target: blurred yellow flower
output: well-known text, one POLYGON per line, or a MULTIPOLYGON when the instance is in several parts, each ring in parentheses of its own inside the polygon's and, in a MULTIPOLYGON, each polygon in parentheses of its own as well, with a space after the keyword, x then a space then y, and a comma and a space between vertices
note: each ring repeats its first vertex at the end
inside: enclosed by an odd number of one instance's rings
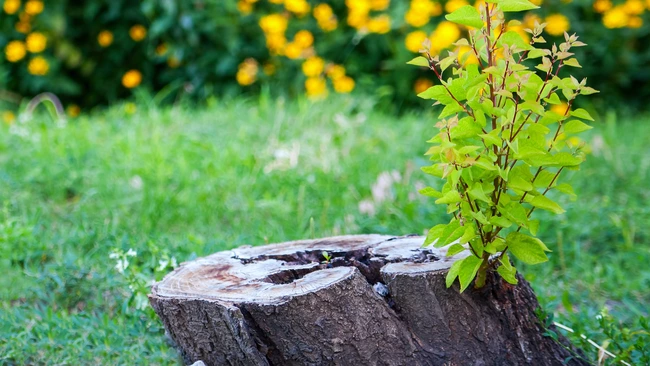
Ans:
POLYGON ((405 21, 410 25, 414 27, 420 27, 425 25, 429 22, 430 18, 429 14, 421 12, 416 11, 412 9, 410 9, 405 15, 405 21))
POLYGON ((239 70, 236 75, 236 79, 239 85, 246 86, 253 84, 256 80, 254 76, 242 70, 239 70))
POLYGON ((423 42, 427 39, 427 35, 424 31, 418 30, 407 34, 405 41, 406 48, 410 51, 416 53, 420 51, 423 47, 423 42))
POLYGON ((286 31, 287 27, 288 21, 286 17, 280 14, 270 14, 260 18, 259 24, 263 31, 268 34, 282 34, 286 31))
POLYGON ((301 17, 309 13, 311 9, 310 5, 308 4, 306 0, 285 0, 284 5, 286 10, 297 15, 297 16, 301 17))
POLYGON ((413 87, 416 94, 420 94, 428 89, 432 86, 433 86, 433 82, 428 79, 422 78, 418 78, 415 82, 413 87))
POLYGON ((26 49, 25 44, 21 41, 10 41, 5 48, 5 53, 6 59, 10 62, 14 63, 20 61, 25 57, 26 53, 26 49))
POLYGON ((391 21, 389 16, 384 14, 373 18, 368 22, 367 26, 369 32, 373 33, 384 34, 389 32, 391 28, 391 21))
POLYGON ((135 41, 138 42, 142 41, 146 36, 147 35, 147 31, 145 27, 141 25, 135 25, 130 28, 129 33, 130 37, 135 41))
POLYGON ((463 0, 449 0, 445 5, 445 10, 448 14, 454 11, 463 6, 468 5, 467 1, 463 0))
POLYGON ((326 72, 327 76, 332 80, 336 80, 345 76, 346 71, 344 67, 340 65, 331 64, 327 67, 326 72))
POLYGON ((21 33, 26 34, 31 31, 31 24, 27 21, 20 21, 15 24, 15 30, 21 33))
POLYGON ((40 14, 43 10, 44 9, 44 5, 42 1, 38 0, 30 0, 26 2, 25 7, 25 12, 30 15, 32 16, 40 14))
MULTIPOLYGON (((457 49, 458 57, 458 61, 460 64, 464 66, 472 64, 479 64, 479 61, 475 54, 470 46, 462 46, 457 49)), ((499 49, 502 50, 502 48, 499 49)))
POLYGON ((327 91, 326 83, 324 79, 317 77, 309 77, 305 82, 305 87, 308 97, 320 97, 326 95, 327 91))
POLYGON ((287 58, 292 59, 297 59, 301 57, 302 56, 303 48, 295 42, 290 42, 292 43, 287 44, 284 50, 284 54, 287 58))
POLYGON ((156 47, 155 52, 157 56, 162 56, 166 54, 168 50, 168 47, 166 43, 161 43, 156 47))
POLYGON ((371 10, 377 11, 381 11, 385 10, 389 7, 390 3, 390 0, 371 0, 371 10))
POLYGON ((167 60, 167 65, 171 68, 177 68, 179 67, 181 63, 179 59, 175 56, 170 56, 167 60))
POLYGON ((12 124, 15 120, 16 118, 15 114, 11 111, 4 111, 2 114, 2 118, 4 123, 8 125, 12 124))
POLYGON ((628 21, 627 27, 635 29, 639 28, 643 26, 643 20, 641 17, 637 16, 632 16, 634 17, 630 17, 628 21))
POLYGON ((105 48, 111 45, 113 41, 114 37, 112 32, 107 30, 102 30, 98 35, 97 40, 100 46, 105 48))
POLYGON ((258 62, 252 58, 248 58, 241 63, 240 63, 238 67, 238 71, 236 75, 236 79, 239 84, 243 86, 247 86, 253 84, 257 79, 257 74, 259 70, 258 62))
POLYGON ((304 74, 308 77, 317 77, 323 72, 325 64, 323 60, 319 57, 313 56, 304 61, 302 65, 302 70, 304 74))
POLYGON ((29 52, 33 53, 37 53, 41 52, 46 49, 47 43, 47 38, 41 33, 37 32, 33 32, 27 36, 26 41, 26 47, 29 52))
POLYGON ((285 34, 266 34, 266 43, 267 47, 272 53, 277 54, 281 54, 286 44, 287 40, 284 35, 285 34))
POLYGON ((37 56, 29 61, 28 66, 28 72, 33 75, 39 76, 43 76, 47 74, 49 70, 49 64, 42 56, 37 56))
POLYGON ((3 8, 4 12, 10 15, 15 14, 18 10, 20 8, 20 4, 21 4, 20 0, 5 0, 3 6, 3 8))
POLYGON ((545 18, 545 23, 547 23, 545 30, 548 34, 555 36, 560 36, 570 29, 570 25, 569 21, 567 17, 561 14, 552 14, 545 18))
POLYGON ((316 6, 313 11, 314 18, 316 19, 320 28, 327 32, 334 30, 337 26, 338 22, 336 17, 333 12, 332 8, 327 4, 322 3, 316 6))
POLYGON ((251 13, 253 8, 253 3, 249 2, 245 0, 239 0, 237 3, 237 8, 242 14, 247 15, 251 13))
POLYGON ((621 6, 617 6, 605 12, 602 20, 605 27, 611 29, 618 28, 622 28, 627 26, 629 20, 629 16, 621 6))
POLYGON ((528 0, 532 3, 538 6, 540 6, 543 2, 543 0, 528 0))
POLYGON ((456 24, 449 21, 442 21, 438 26, 431 36, 432 50, 439 51, 448 47, 460 38, 461 33, 460 29, 456 24))
POLYGON ((81 112, 81 110, 79 106, 75 104, 70 104, 66 109, 66 113, 69 117, 74 118, 79 116, 81 112))
POLYGON ((352 27, 358 29, 364 28, 366 27, 369 20, 369 18, 368 14, 363 12, 357 11, 352 11, 348 13, 347 20, 347 24, 352 27))
POLYGON ((306 30, 300 30, 295 34, 294 38, 294 42, 299 46, 303 48, 307 48, 313 45, 314 39, 312 33, 306 30))
POLYGON ((595 12, 599 13, 603 13, 607 11, 612 8, 612 4, 611 0, 596 0, 593 5, 593 8, 595 12))
POLYGON ((641 0, 628 0, 623 4, 623 8, 627 14, 632 15, 639 15, 643 13, 645 9, 645 6, 641 0))
POLYGON ((127 88, 131 89, 136 87, 140 85, 142 81, 142 75, 140 71, 136 70, 129 70, 123 75, 122 80, 122 85, 127 88))
POLYGON ((517 25, 511 25, 507 27, 507 30, 516 32, 526 43, 530 43, 530 34, 526 32, 525 33, 524 26, 521 24, 517 25))
POLYGON ((355 81, 351 78, 347 76, 343 76, 333 81, 335 91, 338 93, 349 93, 354 89, 355 85, 355 81))
POLYGON ((568 104, 565 102, 561 102, 563 103, 553 105, 549 110, 559 115, 564 116, 567 112, 568 104))

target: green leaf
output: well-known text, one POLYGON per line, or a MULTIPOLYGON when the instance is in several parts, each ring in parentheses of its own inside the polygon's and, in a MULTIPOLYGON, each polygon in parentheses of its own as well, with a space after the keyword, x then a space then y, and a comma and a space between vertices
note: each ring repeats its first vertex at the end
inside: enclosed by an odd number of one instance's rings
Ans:
POLYGON ((581 66, 576 58, 570 58, 572 59, 567 59, 563 61, 563 64, 569 66, 575 67, 578 68, 582 68, 582 66, 581 66))
POLYGON ((450 190, 450 191, 446 193, 440 198, 435 201, 436 204, 450 204, 459 202, 462 200, 460 195, 458 191, 456 190, 450 190))
POLYGON ((489 222, 496 226, 507 228, 511 226, 512 222, 504 217, 500 216, 494 216, 489 219, 489 222))
POLYGON ((509 219, 519 225, 527 228, 528 221, 527 210, 522 204, 517 201, 513 201, 502 207, 498 207, 498 211, 505 217, 509 219))
POLYGON ((531 234, 535 236, 537 235, 537 232, 539 228, 540 222, 539 220, 530 220, 528 226, 529 226, 528 228, 531 234))
POLYGON ((460 238, 463 234, 465 230, 465 227, 461 226, 458 220, 454 219, 447 225, 446 225, 444 229, 440 235, 439 239, 434 245, 436 248, 443 247, 447 245, 460 238))
POLYGON ((470 215, 480 223, 486 225, 490 224, 489 223, 487 219, 483 213, 479 211, 480 212, 471 212, 470 215))
POLYGON ((534 9, 538 9, 539 7, 526 0, 497 0, 496 2, 499 6, 500 9, 504 12, 516 12, 530 10, 534 9))
POLYGON ((471 255, 463 259, 458 272, 458 276, 461 286, 460 291, 462 292, 470 285, 472 281, 475 277, 482 263, 481 259, 475 256, 471 255))
POLYGON ((421 56, 417 57, 408 62, 407 63, 407 64, 424 67, 429 67, 429 62, 425 57, 421 56))
POLYGON ((445 105, 447 105, 455 102, 451 96, 447 91, 444 86, 440 85, 436 85, 429 88, 417 96, 423 99, 432 99, 437 101, 445 105))
POLYGON ((486 145, 486 147, 490 147, 494 145, 501 146, 502 142, 502 140, 499 134, 500 130, 496 129, 491 131, 487 134, 480 134, 478 135, 482 138, 486 145))
POLYGON ((574 191, 572 186, 567 183, 563 183, 558 185, 554 188, 561 192, 567 194, 571 199, 575 199, 578 197, 577 196, 574 191))
POLYGON ((473 118, 469 117, 465 117, 458 121, 458 125, 451 129, 450 134, 452 139, 458 139, 469 138, 477 136, 481 131, 481 127, 475 122, 473 118))
POLYGON ((580 108, 570 112, 570 114, 575 117, 588 120, 590 121, 594 121, 594 120, 589 113, 585 110, 581 108, 580 108))
POLYGON ((505 44, 509 46, 515 46, 520 52, 526 50, 531 50, 533 47, 520 36, 517 32, 513 31, 508 31, 501 35, 499 43, 501 45, 505 44))
POLYGON ((467 249, 460 244, 452 244, 447 251, 446 256, 452 256, 467 250, 467 249))
POLYGON ((459 260, 459 261, 454 262, 452 266, 450 268, 446 277, 446 287, 449 288, 453 284, 455 280, 458 276, 463 261, 459 260))
POLYGON ((516 277, 516 268, 511 265, 506 253, 503 258, 499 261, 503 264, 496 270, 501 276, 501 277, 509 283, 515 285, 519 282, 516 277))
POLYGON ((592 129, 593 127, 586 124, 578 120, 571 120, 563 125, 564 127, 564 132, 567 133, 579 133, 588 130, 592 129))
POLYGON ((443 195, 441 192, 437 191, 431 187, 426 187, 420 190, 419 189, 419 193, 425 196, 431 197, 438 198, 442 197, 443 195))
POLYGON ((473 239, 476 235, 476 232, 473 224, 469 223, 465 223, 465 230, 459 241, 460 244, 464 244, 468 242, 473 239))
POLYGON ((483 23, 480 14, 474 7, 469 5, 465 5, 457 9, 453 12, 444 16, 447 20, 455 23, 472 27, 477 28, 483 28, 483 23))
POLYGON ((478 257, 483 257, 484 247, 480 238, 477 238, 477 240, 474 240, 470 241, 470 245, 478 257))
POLYGON ((515 178, 510 179, 507 184, 509 188, 515 189, 523 191, 530 191, 534 188, 532 184, 528 181, 518 176, 513 177, 515 178))
POLYGON ((557 214, 561 214, 566 211, 558 204, 547 197, 542 195, 538 195, 533 198, 529 203, 535 207, 549 211, 557 214))
POLYGON ((511 253, 521 261, 527 264, 539 264, 548 261, 548 257, 546 256, 545 251, 550 251, 539 239, 517 232, 511 232, 506 238, 506 243, 511 253))
POLYGON ((433 227, 428 231, 424 244, 424 246, 426 246, 439 239, 447 225, 443 224, 440 224, 433 227))

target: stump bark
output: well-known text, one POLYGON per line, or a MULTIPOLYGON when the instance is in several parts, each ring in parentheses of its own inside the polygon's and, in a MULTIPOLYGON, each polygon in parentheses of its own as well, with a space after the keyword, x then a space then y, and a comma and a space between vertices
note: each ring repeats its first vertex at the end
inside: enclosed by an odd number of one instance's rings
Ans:
POLYGON ((588 364, 575 356, 577 352, 562 338, 558 341, 544 335, 545 330, 535 312, 539 305, 531 286, 520 276, 518 286, 511 286, 493 274, 484 288, 477 290, 470 288, 460 294, 457 284, 446 289, 445 276, 450 266, 466 254, 447 257, 446 250, 420 246, 425 238, 363 235, 300 241, 254 247, 242 247, 185 263, 152 287, 150 302, 188 364, 202 360, 207 365, 581 365, 588 364), (332 257, 325 263, 324 251, 332 257))

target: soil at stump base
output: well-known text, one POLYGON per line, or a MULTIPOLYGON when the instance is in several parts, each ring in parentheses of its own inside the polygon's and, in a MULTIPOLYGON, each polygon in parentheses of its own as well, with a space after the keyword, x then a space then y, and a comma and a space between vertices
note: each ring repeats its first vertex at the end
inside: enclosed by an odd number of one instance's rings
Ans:
POLYGON ((457 284, 447 290, 444 278, 451 265, 467 254, 446 257, 446 249, 421 248, 424 238, 362 235, 298 241, 254 247, 242 247, 185 263, 152 287, 150 302, 188 364, 201 360, 207 365, 553 365, 587 365, 563 337, 558 341, 544 335, 546 331, 535 313, 539 305, 531 286, 520 276, 518 286, 509 285, 495 274, 489 276, 487 285, 479 290, 470 288, 461 294, 457 284), (323 251, 331 256, 329 263, 324 263, 323 251))

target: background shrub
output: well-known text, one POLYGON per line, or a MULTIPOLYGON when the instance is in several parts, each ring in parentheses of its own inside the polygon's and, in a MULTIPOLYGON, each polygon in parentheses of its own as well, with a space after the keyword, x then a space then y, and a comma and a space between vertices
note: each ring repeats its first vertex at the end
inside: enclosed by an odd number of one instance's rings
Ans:
MULTIPOLYGON (((466 31, 444 20, 444 15, 468 3, 464 0, 435 1, 345 0, 318 1, 310 0, 145 0, 137 2, 122 0, 99 0, 44 2, 40 0, 0 0, 4 2, 0 16, 0 109, 13 109, 20 100, 47 91, 57 94, 74 116, 82 108, 109 103, 127 97, 139 86, 158 93, 158 99, 169 101, 185 96, 200 100, 210 95, 232 95, 243 91, 256 92, 265 85, 277 93, 293 95, 305 93, 312 97, 320 97, 330 92, 347 93, 356 88, 363 89, 394 102, 384 104, 398 107, 416 102, 413 90, 422 91, 433 83, 427 70, 413 70, 404 64, 417 53, 423 39, 431 37, 434 51, 454 50, 453 44, 466 31)), ((542 8, 520 15, 523 24, 512 28, 522 34, 537 21, 548 23, 544 37, 548 42, 559 41, 565 31, 578 33, 588 46, 577 51, 583 67, 576 76, 590 78, 590 84, 603 92, 595 101, 595 108, 603 108, 614 99, 640 108, 650 96, 650 89, 646 87, 650 77, 649 0, 612 1, 608 0, 535 0, 542 8)), ((13 116, 5 112, 2 117, 8 121, 13 116)))

